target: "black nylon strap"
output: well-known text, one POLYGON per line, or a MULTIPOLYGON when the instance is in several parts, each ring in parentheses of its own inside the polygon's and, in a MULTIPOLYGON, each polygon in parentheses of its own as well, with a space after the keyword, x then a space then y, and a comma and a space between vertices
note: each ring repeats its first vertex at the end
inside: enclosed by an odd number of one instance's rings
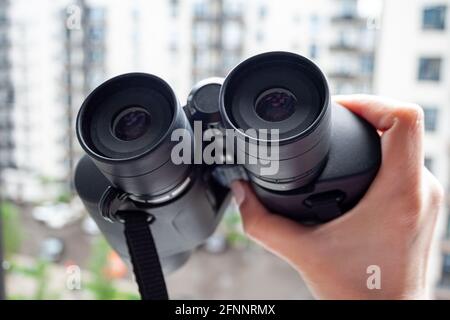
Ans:
POLYGON ((126 239, 136 280, 142 300, 168 300, 168 294, 161 265, 152 234, 150 229, 148 220, 149 216, 143 212, 135 211, 121 211, 120 216, 124 221, 125 230, 124 232, 126 239))

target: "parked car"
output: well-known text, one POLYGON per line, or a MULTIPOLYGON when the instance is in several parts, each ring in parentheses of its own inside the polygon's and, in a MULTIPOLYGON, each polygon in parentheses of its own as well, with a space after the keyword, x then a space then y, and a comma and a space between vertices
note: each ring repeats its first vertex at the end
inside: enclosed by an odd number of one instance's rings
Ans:
POLYGON ((59 203, 57 204, 47 204, 35 207, 32 212, 33 218, 39 221, 44 223, 51 228, 59 229, 71 223, 80 219, 84 215, 84 211, 79 208, 76 204, 59 203))
POLYGON ((43 240, 40 245, 40 249, 39 254, 40 258, 46 261, 53 262, 58 262, 61 260, 64 250, 64 244, 63 240, 60 239, 55 237, 50 237, 43 240))

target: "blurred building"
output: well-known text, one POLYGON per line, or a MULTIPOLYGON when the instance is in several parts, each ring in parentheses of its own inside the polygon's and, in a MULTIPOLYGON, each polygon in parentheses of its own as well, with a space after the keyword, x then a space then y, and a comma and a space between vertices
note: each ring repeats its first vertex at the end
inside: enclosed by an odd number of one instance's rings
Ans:
POLYGON ((364 51, 357 48, 365 26, 357 8, 357 0, 284 1, 282 5, 268 0, 173 0, 152 2, 141 0, 124 1, 112 0, 41 1, 30 3, 24 0, 13 1, 9 10, 2 10, 3 17, 0 23, 7 25, 11 40, 0 47, 11 56, 11 63, 2 63, 1 68, 10 75, 10 86, 2 86, 4 92, 0 97, 10 102, 2 107, 9 113, 0 117, 5 133, 1 148, 0 157, 7 169, 3 174, 8 195, 14 199, 28 201, 49 200, 72 191, 71 181, 76 163, 82 153, 75 135, 74 126, 77 112, 83 100, 93 88, 108 78, 123 73, 135 71, 154 73, 170 83, 183 104, 192 85, 197 81, 210 76, 225 76, 230 69, 245 57, 262 51, 275 50, 289 50, 303 54, 313 59, 332 74, 331 86, 340 92, 370 90, 370 62, 365 60, 369 71, 365 76, 359 68, 364 51), (352 77, 344 77, 333 69, 337 65, 352 71, 352 77), (338 38, 332 33, 336 30, 341 30, 338 38))
POLYGON ((103 59, 102 52, 104 45, 101 38, 103 30, 101 14, 96 8, 88 6, 86 2, 81 0, 77 2, 44 0, 37 2, 18 0, 12 2, 8 11, 0 11, 8 16, 10 39, 9 51, 11 58, 10 71, 12 88, 14 92, 14 107, 10 113, 10 118, 13 124, 8 133, 12 138, 14 149, 9 152, 10 164, 3 172, 4 183, 7 197, 20 201, 31 201, 52 200, 70 193, 74 166, 80 154, 80 148, 75 140, 74 121, 76 113, 82 100, 93 86, 92 82, 101 81, 103 59), (73 18, 72 25, 68 22, 73 18), (81 15, 82 10, 87 14, 81 15))
POLYGON ((279 2, 259 0, 245 1, 245 29, 244 56, 271 50, 286 50, 301 54, 315 61, 328 76, 331 91, 336 94, 353 93, 372 93, 374 57, 380 1, 372 1, 372 6, 367 10, 367 1, 355 0, 324 0, 308 1, 304 0, 279 2))
POLYGON ((188 11, 174 8, 181 5, 176 1, 153 3, 146 1, 91 0, 59 1, 44 0, 31 3, 25 0, 18 0, 13 2, 2 1, 0 13, 0 65, 2 85, 0 91, 1 106, 0 121, 1 138, 0 159, 4 170, 2 174, 6 196, 17 201, 36 202, 66 198, 73 192, 72 181, 75 166, 83 152, 75 136, 75 122, 77 113, 85 97, 99 84, 111 77, 122 73, 136 71, 154 73, 166 79, 177 89, 181 87, 187 93, 190 86, 190 72, 188 58, 183 56, 190 38, 177 33, 182 29, 188 35, 186 23, 173 27, 171 22, 186 22, 188 11), (174 55, 174 46, 185 45, 174 55), (185 67, 172 68, 175 63, 185 67))
POLYGON ((329 47, 330 53, 330 59, 333 65, 328 72, 328 76, 331 82, 332 91, 339 94, 360 93, 371 93, 372 89, 374 62, 374 53, 376 30, 374 23, 375 19, 362 16, 358 7, 359 0, 334 0, 332 4, 332 10, 330 22, 330 30, 332 39, 329 47))
POLYGON ((11 42, 10 37, 10 18, 9 14, 10 4, 10 0, 1 0, 0 3, 0 172, 6 168, 14 166, 14 160, 11 155, 14 148, 14 141, 11 133, 13 125, 12 112, 14 96, 14 93, 12 85, 11 72, 10 49, 11 42))
MULTIPOLYGON (((417 103, 423 107, 425 115, 425 164, 441 182, 447 191, 449 187, 449 141, 450 133, 448 125, 450 105, 450 18, 450 0, 398 0, 384 2, 380 43, 378 49, 375 84, 375 91, 379 94, 417 103)), ((445 213, 438 223, 439 232, 437 235, 436 244, 433 248, 432 271, 431 275, 433 283, 437 284, 436 297, 450 299, 450 223, 445 213)))
POLYGON ((192 13, 192 81, 195 82, 212 76, 221 77, 225 77, 229 70, 240 61, 243 53, 244 13, 243 6, 245 1, 237 0, 198 0, 193 2, 192 13))
POLYGON ((105 56, 106 46, 105 39, 106 29, 105 8, 92 2, 78 0, 72 5, 67 5, 61 10, 60 27, 63 43, 63 52, 61 82, 61 90, 60 97, 65 109, 60 120, 63 124, 65 131, 61 138, 61 148, 65 149, 63 161, 64 169, 64 175, 63 180, 69 182, 71 188, 70 182, 74 174, 75 166, 83 152, 75 136, 75 122, 78 111, 85 97, 99 84, 105 79, 105 56), (75 15, 75 20, 78 13, 80 20, 71 22, 67 14, 75 15))

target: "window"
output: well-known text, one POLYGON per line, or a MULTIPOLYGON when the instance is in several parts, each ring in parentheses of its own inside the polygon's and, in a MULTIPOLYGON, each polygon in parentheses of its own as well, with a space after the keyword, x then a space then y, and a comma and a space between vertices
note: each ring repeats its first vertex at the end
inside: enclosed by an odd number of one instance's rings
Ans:
POLYGON ((345 0, 341 2, 341 12, 342 16, 347 17, 352 17, 356 15, 357 13, 357 6, 358 4, 356 0, 345 0))
POLYGON ((241 43, 241 26, 239 23, 235 22, 229 22, 224 24, 223 29, 223 39, 225 46, 229 49, 233 49, 238 47, 241 43))
POLYGON ((170 52, 175 54, 177 53, 179 44, 178 39, 178 33, 173 30, 169 33, 168 43, 170 52))
POLYGON ((105 80, 102 74, 98 72, 95 72, 87 79, 89 87, 89 88, 93 89, 104 81, 106 81, 105 80))
POLYGON ((212 58, 210 54, 207 50, 200 50, 202 51, 197 51, 194 55, 194 63, 195 67, 202 68, 206 68, 211 65, 212 61, 211 63, 212 58))
POLYGON ((309 49, 309 55, 311 59, 316 59, 318 55, 318 49, 316 44, 311 44, 310 48, 309 49))
POLYGON ((259 17, 260 19, 264 19, 267 15, 267 8, 263 5, 262 4, 259 8, 259 17))
POLYGON ((6 10, 5 11, 1 11, 0 14, 0 24, 6 24, 8 21, 7 13, 6 10))
POLYGON ((370 75, 373 73, 374 69, 374 58, 372 55, 368 54, 369 55, 363 55, 361 58, 361 70, 362 74, 369 75, 370 75))
POLYGON ((426 30, 444 30, 445 28, 446 10, 446 6, 441 5, 439 6, 426 7, 423 11, 422 22, 422 28, 426 30))
POLYGON ((450 286, 450 254, 444 254, 443 259, 442 275, 441 284, 445 286, 450 286))
POLYGON ((104 35, 104 30, 103 28, 93 27, 89 29, 89 36, 91 40, 95 41, 99 41, 103 39, 104 35))
POLYGON ((90 62, 95 63, 99 63, 103 61, 103 52, 99 50, 92 50, 89 55, 89 58, 90 62))
POLYGON ((223 11, 225 15, 231 17, 240 15, 242 11, 242 1, 238 0, 227 0, 223 2, 223 11))
POLYGON ((438 113, 438 109, 437 108, 429 107, 425 107, 423 108, 425 117, 424 122, 425 130, 429 132, 435 132, 437 128, 438 113))
POLYGON ((208 45, 210 37, 211 37, 211 29, 208 24, 208 23, 203 22, 199 22, 194 25, 193 30, 193 39, 194 43, 198 46, 204 47, 208 45))
POLYGON ((178 0, 170 0, 170 13, 171 17, 176 18, 178 14, 179 2, 178 0))
POLYGON ((338 41, 339 46, 345 47, 349 43, 348 34, 346 31, 342 30, 343 31, 340 31, 338 36, 339 42, 338 41))
POLYGON ((230 69, 234 67, 235 65, 239 63, 239 56, 232 52, 229 52, 225 54, 223 58, 224 68, 226 69, 230 69))
POLYGON ((89 13, 89 18, 94 21, 99 21, 104 20, 105 15, 105 11, 103 8, 97 7, 95 8, 90 8, 89 13))
POLYGON ((447 223, 446 234, 446 238, 449 239, 450 239, 450 216, 448 216, 447 219, 447 223))
POLYGON ((419 63, 419 70, 418 79, 424 81, 440 81, 441 75, 441 65, 442 59, 440 58, 420 58, 419 63))
POLYGON ((208 11, 208 7, 207 3, 203 0, 197 0, 194 4, 194 12, 196 16, 204 16, 206 15, 208 11))
POLYGON ((6 46, 8 43, 8 36, 6 32, 1 32, 0 30, 0 47, 6 46))
POLYGON ((424 164, 427 169, 431 172, 433 172, 433 166, 434 162, 432 158, 428 157, 425 157, 425 159, 424 164))
POLYGON ((310 17, 309 21, 310 29, 311 33, 317 33, 319 30, 320 25, 320 21, 319 17, 315 14, 311 16, 310 17))
POLYGON ((258 31, 257 29, 256 36, 256 41, 259 42, 263 42, 265 37, 265 35, 263 31, 259 29, 258 31))

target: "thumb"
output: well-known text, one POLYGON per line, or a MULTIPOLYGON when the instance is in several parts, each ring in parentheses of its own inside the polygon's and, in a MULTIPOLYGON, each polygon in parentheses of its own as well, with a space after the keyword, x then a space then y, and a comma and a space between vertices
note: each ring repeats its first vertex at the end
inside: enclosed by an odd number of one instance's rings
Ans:
POLYGON ((282 257, 290 261, 303 255, 301 254, 310 247, 304 242, 308 241, 308 235, 313 229, 301 225, 287 218, 269 212, 260 202, 255 195, 248 183, 239 181, 232 182, 231 188, 242 217, 244 231, 253 239, 269 250, 282 257))

